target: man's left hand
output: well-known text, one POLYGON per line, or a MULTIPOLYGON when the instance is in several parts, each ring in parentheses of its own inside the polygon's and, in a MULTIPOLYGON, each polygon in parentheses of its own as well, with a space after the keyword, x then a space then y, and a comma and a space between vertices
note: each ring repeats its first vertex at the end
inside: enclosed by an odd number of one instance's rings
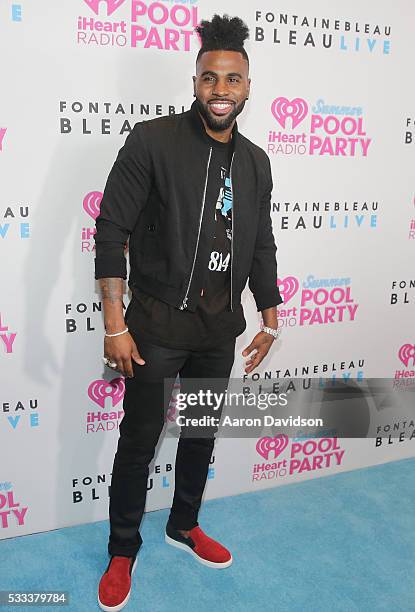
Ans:
POLYGON ((245 372, 248 373, 252 372, 262 361, 267 354, 275 338, 270 334, 266 332, 260 331, 254 338, 248 347, 247 347, 241 352, 244 357, 249 355, 254 350, 258 351, 254 355, 250 357, 246 364, 245 372))

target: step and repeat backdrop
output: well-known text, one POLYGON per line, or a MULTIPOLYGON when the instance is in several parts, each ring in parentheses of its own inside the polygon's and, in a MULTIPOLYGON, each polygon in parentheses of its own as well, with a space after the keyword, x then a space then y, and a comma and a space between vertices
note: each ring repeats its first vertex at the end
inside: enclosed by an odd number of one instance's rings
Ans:
MULTIPOLYGON (((188 109, 192 101, 192 79, 199 42, 193 28, 202 19, 224 11, 219 0, 42 0, 2 1, 0 8, 1 83, 0 112, 0 240, 1 274, 0 317, 0 539, 107 518, 111 472, 123 411, 124 378, 103 367, 103 312, 94 272, 94 226, 107 176, 121 146, 135 122, 188 109)), ((246 47, 251 59, 252 94, 239 121, 239 130, 267 151, 272 165, 274 184, 271 213, 278 252, 278 283, 284 302, 278 311, 282 334, 260 366, 246 378, 246 384, 292 377, 336 380, 381 378, 408 385, 415 381, 415 182, 414 171, 415 125, 414 59, 415 47, 415 8, 410 0, 382 3, 325 1, 241 2, 228 0, 226 13, 242 17, 251 30, 246 47)), ((330 429, 310 441, 300 429, 289 439, 274 426, 257 437, 217 439, 204 498, 219 497, 321 477, 415 455, 415 426, 411 415, 384 411, 381 426, 378 407, 370 411, 370 438, 343 438, 330 429)), ((169 507, 173 495, 175 447, 174 401, 149 476, 147 510, 169 507)), ((238 338, 233 377, 244 377, 242 351, 261 327, 261 316, 247 287, 242 298, 248 329, 238 338)))

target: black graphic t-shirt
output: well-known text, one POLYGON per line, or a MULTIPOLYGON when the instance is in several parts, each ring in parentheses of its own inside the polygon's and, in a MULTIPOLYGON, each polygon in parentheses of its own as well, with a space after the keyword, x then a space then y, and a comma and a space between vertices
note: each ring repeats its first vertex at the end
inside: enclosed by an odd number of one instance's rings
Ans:
POLYGON ((126 323, 132 332, 136 331, 139 338, 168 347, 199 350, 218 346, 241 334, 247 328, 241 304, 230 311, 230 280, 232 224, 232 193, 230 177, 231 143, 222 143, 209 137, 212 147, 211 165, 206 193, 206 205, 210 207, 215 220, 215 228, 209 261, 203 281, 203 288, 198 306, 195 312, 178 309, 142 292, 133 296, 126 315, 126 323))
POLYGON ((231 243, 232 235, 232 193, 229 173, 230 161, 230 143, 219 143, 214 145, 212 156, 213 174, 214 179, 208 186, 207 195, 209 203, 214 202, 213 212, 215 221, 215 228, 210 257, 205 275, 203 293, 200 303, 200 308, 208 314, 215 314, 221 312, 229 306, 230 294, 231 243))

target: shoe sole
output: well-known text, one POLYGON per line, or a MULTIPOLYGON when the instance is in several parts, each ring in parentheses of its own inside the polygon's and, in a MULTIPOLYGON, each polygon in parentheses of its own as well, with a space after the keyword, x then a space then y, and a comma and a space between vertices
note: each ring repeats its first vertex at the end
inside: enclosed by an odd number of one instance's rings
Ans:
POLYGON ((226 562, 220 563, 215 562, 204 559, 195 553, 190 547, 183 543, 178 542, 166 534, 165 535, 165 542, 179 549, 184 550, 191 554, 195 559, 205 566, 217 569, 223 569, 230 566, 233 561, 232 554, 230 559, 226 562))
MULTIPOLYGON (((116 606, 111 607, 106 605, 101 602, 99 598, 99 593, 98 596, 98 603, 101 609, 108 612, 117 612, 123 608, 128 602, 130 597, 131 591, 131 587, 130 590, 126 597, 121 603, 116 606)), ((136 568, 138 558, 136 558, 133 565, 131 573, 131 578, 136 568)))

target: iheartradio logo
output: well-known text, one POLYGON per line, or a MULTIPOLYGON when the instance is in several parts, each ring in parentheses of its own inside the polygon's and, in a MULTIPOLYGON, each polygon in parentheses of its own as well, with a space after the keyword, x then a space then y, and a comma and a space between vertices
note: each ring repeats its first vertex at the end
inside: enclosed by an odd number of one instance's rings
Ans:
POLYGON ((399 358, 403 364, 407 367, 409 367, 409 363, 412 358, 412 366, 415 366, 415 344, 411 344, 407 343, 407 344, 402 345, 399 350, 398 353, 399 358))
POLYGON ((275 453, 274 454, 274 458, 276 458, 284 451, 288 444, 288 436, 284 434, 279 434, 274 437, 263 437, 258 440, 256 446, 256 451, 264 458, 268 460, 271 452, 275 453))
POLYGON ((99 9, 101 4, 104 4, 106 7, 106 13, 108 17, 115 12, 124 2, 126 0, 83 0, 95 14, 99 16, 99 9))
POLYGON ((285 304, 287 304, 297 292, 299 288, 299 282, 297 278, 293 276, 288 276, 281 279, 277 279, 277 285, 280 292, 283 298, 285 304))
POLYGON ((86 213, 89 214, 95 221, 98 216, 100 212, 100 205, 103 197, 103 193, 98 191, 93 191, 86 194, 83 200, 83 207, 86 213))
POLYGON ((120 402, 124 395, 125 389, 125 383, 124 378, 121 377, 115 378, 110 381, 107 381, 103 379, 97 379, 90 384, 88 388, 88 397, 102 408, 105 408, 105 401, 107 397, 111 397, 112 401, 112 407, 114 407, 120 402))
POLYGON ((303 98, 295 98, 291 101, 284 97, 278 97, 272 102, 271 109, 273 115, 277 122, 285 129, 287 119, 291 117, 292 129, 293 129, 302 122, 307 115, 308 111, 308 104, 303 98))
POLYGON ((267 136, 268 144, 266 153, 276 155, 324 155, 342 158, 368 155, 368 150, 373 138, 368 137, 364 122, 364 118, 360 105, 358 115, 351 109, 356 107, 347 107, 347 114, 330 112, 331 105, 326 105, 323 99, 319 99, 315 105, 310 108, 305 99, 297 97, 290 100, 285 97, 277 97, 272 102, 270 108, 273 118, 274 129, 269 130, 267 136), (293 131, 300 126, 296 134, 287 134, 283 132, 293 131))

